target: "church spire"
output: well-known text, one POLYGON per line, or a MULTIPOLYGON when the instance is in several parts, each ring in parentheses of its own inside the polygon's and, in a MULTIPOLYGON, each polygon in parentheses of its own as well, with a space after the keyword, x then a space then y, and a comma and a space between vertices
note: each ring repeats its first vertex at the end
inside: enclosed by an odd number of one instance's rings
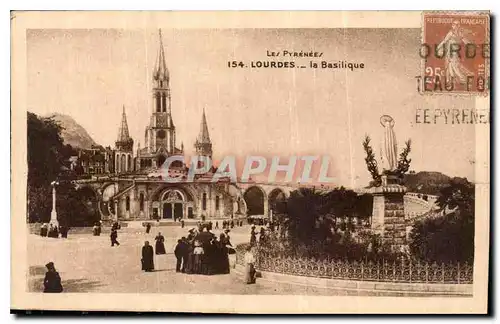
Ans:
POLYGON ((122 116, 121 125, 120 124, 117 140, 117 142, 124 143, 130 140, 129 132, 126 115, 125 111, 125 107, 123 106, 122 116))
POLYGON ((169 72, 167 68, 164 49, 162 38, 161 28, 160 30, 159 28, 159 44, 160 42, 159 50, 153 73, 153 77, 155 81, 164 81, 168 82, 169 80, 169 72))
POLYGON ((205 109, 203 107, 203 111, 202 118, 200 126, 200 131, 197 140, 198 143, 207 144, 211 143, 210 137, 209 134, 207 122, 205 113, 205 109))
POLYGON ((195 143, 195 147, 197 155, 207 156, 211 158, 212 156, 212 145, 209 134, 208 130, 207 119, 206 121, 205 109, 203 109, 203 112, 200 127, 200 131, 195 143))

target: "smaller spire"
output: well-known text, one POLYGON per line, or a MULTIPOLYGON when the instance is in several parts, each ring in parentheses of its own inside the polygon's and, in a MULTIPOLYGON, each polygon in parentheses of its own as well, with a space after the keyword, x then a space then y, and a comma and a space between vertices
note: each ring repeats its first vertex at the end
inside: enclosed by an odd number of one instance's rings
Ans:
POLYGON ((121 126, 120 124, 117 140, 117 142, 124 143, 130 140, 129 132, 124 104, 123 106, 122 115, 121 126))
POLYGON ((207 143, 211 143, 210 137, 209 134, 207 122, 205 112, 205 108, 203 108, 202 121, 201 119, 200 130, 197 140, 197 143, 203 144, 207 143))

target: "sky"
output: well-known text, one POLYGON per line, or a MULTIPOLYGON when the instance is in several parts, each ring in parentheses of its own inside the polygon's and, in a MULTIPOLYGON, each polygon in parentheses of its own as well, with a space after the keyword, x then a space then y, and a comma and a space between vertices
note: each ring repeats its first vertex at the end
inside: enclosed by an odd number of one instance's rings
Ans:
MULTIPOLYGON (((277 156, 330 155, 330 173, 339 185, 358 188, 368 185, 370 176, 366 168, 362 143, 365 135, 370 135, 375 153, 379 156, 383 129, 379 121, 381 115, 388 114, 394 118, 398 148, 402 148, 405 140, 412 139, 412 171, 437 171, 474 180, 475 125, 416 124, 415 117, 417 109, 474 108, 474 99, 454 96, 423 96, 417 92, 415 76, 419 74, 420 64, 418 53, 421 33, 419 29, 168 29, 162 32, 167 64, 171 76, 172 116, 176 128, 177 146, 184 144, 187 154, 194 154, 194 142, 199 130, 202 110, 205 109, 216 161, 227 155, 242 157, 249 155, 277 156), (365 68, 354 71, 325 69, 270 69, 228 68, 227 62, 232 60, 244 62, 278 60, 309 66, 310 60, 336 62, 340 60, 364 64, 365 68), (267 56, 267 51, 323 51, 322 58, 273 58, 267 56)), ((122 107, 126 110, 130 133, 136 144, 144 145, 144 132, 152 111, 152 74, 159 47, 158 30, 81 29, 63 30, 27 30, 28 110, 42 116, 57 112, 72 116, 99 144, 114 146, 120 123, 122 107)))

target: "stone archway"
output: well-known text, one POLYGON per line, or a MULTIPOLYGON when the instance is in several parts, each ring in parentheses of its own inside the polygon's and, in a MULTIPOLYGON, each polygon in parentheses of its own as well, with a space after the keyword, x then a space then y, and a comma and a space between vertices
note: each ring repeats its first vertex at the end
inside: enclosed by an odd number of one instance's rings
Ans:
POLYGON ((99 196, 95 189, 90 186, 84 186, 77 189, 77 193, 78 198, 83 204, 83 208, 80 212, 73 215, 62 215, 65 219, 66 225, 73 226, 89 226, 94 224, 101 219, 99 201, 100 203, 99 196), (74 215, 79 215, 79 217, 74 217, 74 215))
POLYGON ((269 193, 268 198, 268 203, 269 209, 268 214, 271 219, 272 219, 275 214, 284 208, 283 204, 286 204, 287 197, 285 191, 280 188, 275 188, 269 193))
POLYGON ((244 192, 243 197, 245 201, 247 216, 252 216, 256 215, 267 216, 267 195, 263 189, 257 186, 250 187, 244 192))
POLYGON ((185 204, 187 203, 187 199, 184 193, 179 190, 175 189, 168 189, 163 192, 160 198, 161 216, 162 219, 168 219, 175 220, 184 218, 185 208, 185 204))

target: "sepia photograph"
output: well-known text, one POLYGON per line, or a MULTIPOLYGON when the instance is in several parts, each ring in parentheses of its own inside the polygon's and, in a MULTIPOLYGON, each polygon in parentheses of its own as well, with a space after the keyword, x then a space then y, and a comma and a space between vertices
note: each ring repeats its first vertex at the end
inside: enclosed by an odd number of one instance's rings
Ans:
POLYGON ((348 24, 333 12, 303 14, 308 27, 299 27, 300 13, 288 20, 283 12, 189 13, 185 12, 131 13, 13 12, 13 65, 13 76, 12 135, 13 183, 12 246, 13 252, 12 309, 246 313, 325 313, 486 312, 488 284, 490 166, 489 139, 489 14, 482 12, 413 12, 406 17, 404 12, 352 13, 348 24), (132 19, 156 18, 146 27, 132 19), (209 19, 217 16, 242 20, 225 19, 219 26, 209 19), (282 20, 282 24, 259 19, 260 15, 282 20), (379 27, 375 23, 386 19, 393 26, 379 27), (110 27, 93 26, 104 19, 110 27))

